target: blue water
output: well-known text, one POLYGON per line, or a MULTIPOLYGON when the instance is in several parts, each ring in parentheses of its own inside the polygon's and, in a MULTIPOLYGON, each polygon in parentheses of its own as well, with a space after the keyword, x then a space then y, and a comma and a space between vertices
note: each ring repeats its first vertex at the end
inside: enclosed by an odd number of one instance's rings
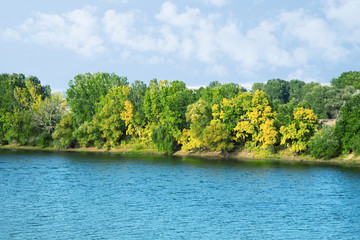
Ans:
POLYGON ((284 165, 277 163, 249 163, 155 156, 72 153, 28 152, 22 151, 2 151, 0 153, 0 239, 360 239, 360 170, 355 168, 346 168, 310 165, 284 165))

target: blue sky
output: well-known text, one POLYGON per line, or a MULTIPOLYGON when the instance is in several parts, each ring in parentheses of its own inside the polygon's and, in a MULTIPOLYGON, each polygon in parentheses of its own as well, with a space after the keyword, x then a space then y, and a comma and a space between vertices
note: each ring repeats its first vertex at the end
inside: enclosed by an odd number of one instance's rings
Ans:
POLYGON ((174 0, 170 1, 158 0, 147 1, 133 0, 65 0, 59 1, 37 0, 1 0, 0 5, 1 12, 0 19, 0 73, 22 73, 39 77, 43 84, 49 84, 53 90, 67 90, 69 80, 79 73, 92 72, 113 72, 120 76, 126 76, 130 82, 141 80, 147 83, 153 78, 184 81, 188 87, 207 86, 211 81, 234 82, 248 88, 255 82, 265 82, 270 79, 279 78, 287 80, 298 79, 307 82, 313 81, 327 83, 345 71, 358 71, 360 64, 360 0, 307 0, 301 1, 271 0, 174 0))

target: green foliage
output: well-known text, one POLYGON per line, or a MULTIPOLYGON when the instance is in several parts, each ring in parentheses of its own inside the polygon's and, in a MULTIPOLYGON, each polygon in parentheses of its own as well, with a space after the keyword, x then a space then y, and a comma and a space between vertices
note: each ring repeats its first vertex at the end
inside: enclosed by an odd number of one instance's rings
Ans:
POLYGON ((205 126, 209 124, 212 118, 212 115, 210 105, 206 102, 201 99, 196 102, 187 106, 186 114, 186 120, 189 122, 193 123, 197 123, 201 126, 205 126))
POLYGON ((74 130, 73 135, 74 136, 81 147, 91 147, 96 146, 94 147, 100 148, 104 145, 105 141, 103 137, 102 138, 102 133, 99 128, 96 121, 84 121, 79 127, 74 130))
POLYGON ((5 144, 7 143, 5 139, 5 135, 6 131, 7 131, 5 126, 6 120, 6 110, 4 108, 0 108, 0 146, 1 144, 5 144))
POLYGON ((320 86, 322 85, 318 84, 311 89, 311 90, 306 93, 304 97, 304 101, 310 105, 310 107, 319 118, 321 118, 325 119, 329 117, 326 110, 324 106, 326 99, 326 94, 329 89, 328 88, 330 87, 324 86, 320 86))
POLYGON ((252 86, 251 90, 251 94, 253 94, 257 91, 263 91, 264 85, 266 84, 262 83, 254 83, 252 86))
POLYGON ((54 146, 58 148, 73 148, 76 146, 77 142, 76 138, 74 134, 76 127, 75 118, 73 114, 71 113, 67 113, 62 116, 62 118, 60 122, 56 127, 54 132, 52 136, 54 140, 54 146))
POLYGON ((301 101, 303 100, 302 88, 306 85, 305 84, 303 81, 297 80, 291 80, 289 83, 289 100, 295 99, 295 100, 300 102, 301 101))
POLYGON ((180 141, 184 150, 189 150, 196 149, 205 148, 203 140, 203 133, 206 126, 211 122, 212 116, 210 105, 206 102, 201 99, 196 102, 192 104, 187 107, 186 116, 187 121, 190 122, 190 129, 183 129, 182 135, 180 141))
POLYGON ((143 104, 144 100, 145 93, 148 91, 148 88, 144 82, 136 80, 135 82, 131 84, 130 89, 129 99, 132 103, 134 107, 134 111, 137 112, 141 112, 142 110, 141 108, 143 104))
POLYGON ((347 102, 356 91, 354 87, 348 86, 342 89, 326 86, 322 86, 319 84, 312 83, 305 85, 304 89, 306 89, 306 93, 304 93, 304 103, 308 105, 314 112, 320 118, 339 118, 340 114, 340 110, 343 105, 347 102))
POLYGON ((11 113, 7 114, 7 118, 5 123, 7 130, 5 137, 6 141, 10 143, 17 143, 23 145, 31 144, 34 145, 35 141, 34 137, 35 133, 35 129, 32 127, 31 122, 32 113, 28 110, 24 110, 26 111, 15 111, 12 115, 11 113))
POLYGON ((360 72, 347 72, 332 81, 332 87, 322 85, 318 83, 305 83, 298 80, 285 81, 280 79, 273 79, 265 83, 258 83, 253 85, 251 94, 237 84, 232 83, 222 84, 217 81, 211 82, 208 87, 190 91, 182 81, 159 81, 153 78, 148 87, 142 81, 135 81, 129 88, 127 79, 113 74, 101 73, 78 75, 71 80, 67 92, 68 107, 60 95, 51 93, 50 86, 42 86, 37 77, 20 74, 0 74, 0 144, 8 144, 13 142, 25 145, 34 145, 42 147, 53 146, 64 148, 82 146, 87 147, 94 146, 109 149, 127 141, 142 147, 151 145, 151 140, 161 152, 172 153, 182 144, 183 149, 209 149, 219 151, 229 151, 234 148, 234 144, 245 144, 258 149, 268 149, 275 144, 279 144, 280 131, 282 135, 280 144, 287 145, 293 152, 306 152, 310 145, 310 153, 316 157, 328 158, 338 154, 338 137, 344 152, 354 152, 360 155, 360 96, 354 95, 359 87, 360 72), (317 129, 317 115, 322 118, 339 118, 334 131, 325 128, 311 139, 317 129))
POLYGON ((331 84, 333 86, 337 88, 344 88, 347 86, 352 86, 356 88, 356 89, 360 89, 360 72, 356 71, 352 71, 348 72, 345 72, 343 73, 337 78, 332 79, 331 84))
POLYGON ((276 101, 276 100, 281 104, 285 104, 289 102, 293 98, 298 101, 302 101, 303 96, 302 91, 302 89, 305 84, 304 82, 297 80, 291 80, 290 82, 280 79, 272 79, 267 81, 267 83, 254 83, 252 87, 251 93, 254 94, 257 90, 262 91, 264 91, 269 97, 271 101, 276 101))
POLYGON ((0 110, 1 114, 0 121, 0 143, 8 143, 15 142, 24 145, 35 145, 39 142, 42 145, 51 142, 51 137, 45 140, 44 135, 38 130, 33 118, 35 114, 39 112, 41 104, 49 98, 50 90, 50 86, 42 86, 38 78, 33 76, 26 77, 22 74, 0 74, 0 110), (38 142, 40 137, 42 140, 38 142))
MULTIPOLYGON (((100 137, 104 139, 105 143, 108 147, 114 147, 118 146, 121 140, 122 136, 126 134, 126 129, 132 119, 132 103, 128 100, 129 92, 129 86, 123 86, 121 87, 117 87, 110 89, 107 95, 101 98, 96 110, 96 114, 91 124, 98 128, 101 133, 100 137), (131 112, 127 112, 128 109, 131 112)), ((95 144, 96 142, 94 138, 95 144)))
POLYGON ((15 73, 11 75, 7 74, 1 74, 0 77, 0 108, 1 108, 9 112, 13 112, 17 108, 18 104, 14 94, 16 88, 23 88, 25 87, 25 83, 26 77, 22 74, 15 74, 15 73))
POLYGON ((340 139, 336 136, 334 131, 334 127, 328 126, 324 126, 324 127, 321 131, 317 132, 311 140, 310 143, 310 155, 316 158, 320 158, 329 159, 338 156, 341 152, 341 148, 340 139))
POLYGON ((173 131, 180 133, 181 129, 188 127, 188 123, 186 121, 185 113, 188 105, 194 102, 195 98, 193 94, 192 90, 187 89, 185 83, 178 81, 169 82, 165 80, 159 82, 154 78, 150 83, 149 89, 146 93, 144 99, 143 110, 147 119, 148 123, 153 123, 158 125, 162 124, 166 124, 172 126, 173 131))
POLYGON ((281 102, 279 103, 287 103, 289 100, 289 95, 290 86, 289 82, 284 80, 278 79, 271 79, 273 80, 270 80, 263 86, 262 91, 263 91, 269 96, 271 101, 277 99, 281 102))
POLYGON ((220 83, 216 81, 217 82, 211 82, 209 86, 205 88, 203 88, 200 95, 201 99, 202 99, 207 102, 212 106, 215 104, 220 104, 224 98, 226 99, 230 99, 236 96, 241 93, 246 92, 246 89, 237 84, 233 83, 220 84, 220 83))
POLYGON ((52 139, 52 135, 55 130, 56 126, 59 124, 62 117, 65 111, 64 100, 62 96, 56 93, 55 93, 50 96, 40 103, 39 107, 32 111, 32 115, 31 126, 35 129, 38 140, 36 140, 36 145, 42 147, 47 147, 51 145, 52 139))
POLYGON ((351 98, 349 102, 344 105, 341 109, 341 118, 336 122, 335 131, 336 135, 341 139, 342 145, 342 149, 347 152, 353 151, 357 154, 360 154, 359 144, 360 134, 360 95, 356 95, 351 98))
POLYGON ((231 133, 232 136, 234 136, 234 129, 238 123, 238 122, 243 120, 243 119, 247 117, 245 116, 247 112, 251 109, 251 104, 252 96, 249 92, 245 92, 240 94, 229 100, 225 98, 223 100, 220 106, 214 105, 213 108, 214 119, 219 119, 225 124, 227 128, 231 133))
POLYGON ((102 73, 97 73, 93 74, 87 73, 85 74, 80 74, 74 77, 74 80, 71 80, 69 84, 69 88, 66 93, 67 93, 67 101, 71 109, 74 114, 76 121, 78 125, 86 121, 91 121, 95 113, 96 105, 100 101, 101 97, 106 95, 111 88, 118 86, 127 86, 128 84, 126 77, 120 77, 114 74, 102 73))
POLYGON ((166 125, 161 125, 152 130, 152 140, 153 142, 156 146, 159 152, 162 152, 170 155, 178 149, 178 145, 176 140, 171 131, 166 125))
POLYGON ((294 109, 302 106, 294 97, 291 101, 286 104, 279 104, 281 103, 275 101, 274 104, 274 110, 275 110, 277 114, 276 115, 275 125, 277 129, 280 129, 281 126, 286 126, 290 124, 293 120, 293 117, 294 109))

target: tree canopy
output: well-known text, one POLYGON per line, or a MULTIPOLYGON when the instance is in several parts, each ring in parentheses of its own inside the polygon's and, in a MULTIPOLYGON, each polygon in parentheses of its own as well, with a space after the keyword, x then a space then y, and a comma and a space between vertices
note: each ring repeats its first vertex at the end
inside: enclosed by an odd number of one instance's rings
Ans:
POLYGON ((80 74, 70 81, 66 101, 61 94, 51 93, 50 86, 43 86, 37 77, 20 74, 0 74, 0 144, 14 143, 31 146, 68 148, 77 147, 119 148, 133 144, 133 146, 155 148, 162 152, 170 154, 179 149, 194 150, 231 151, 235 148, 246 148, 252 151, 276 151, 280 149, 287 148, 296 154, 301 153, 309 153, 315 157, 329 158, 337 155, 341 149, 345 153, 353 152, 360 155, 360 97, 356 88, 358 72, 347 72, 332 81, 332 85, 328 86, 318 83, 306 83, 299 80, 286 81, 281 79, 272 79, 264 83, 255 83, 250 93, 236 83, 221 83, 217 81, 211 82, 208 86, 197 89, 189 89, 184 82, 152 79, 148 85, 141 81, 135 81, 129 86, 127 78, 108 73, 80 74), (335 128, 325 128, 318 122, 318 118, 338 118, 335 128))
POLYGON ((96 105, 100 100, 102 96, 105 96, 111 88, 121 86, 128 86, 127 77, 120 77, 115 74, 103 73, 94 73, 96 74, 87 73, 85 74, 80 74, 74 77, 74 80, 69 81, 69 88, 66 92, 67 96, 67 101, 73 113, 77 123, 80 124, 86 121, 91 121, 91 120, 95 113, 96 105))
POLYGON ((356 89, 360 89, 360 72, 358 71, 350 71, 348 72, 344 72, 337 78, 333 78, 331 82, 331 85, 337 88, 344 88, 347 86, 352 86, 356 88, 356 89))

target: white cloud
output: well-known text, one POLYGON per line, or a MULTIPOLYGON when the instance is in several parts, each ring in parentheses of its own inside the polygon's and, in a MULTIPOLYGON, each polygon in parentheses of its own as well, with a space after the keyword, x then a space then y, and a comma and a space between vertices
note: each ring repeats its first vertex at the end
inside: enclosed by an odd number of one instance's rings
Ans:
POLYGON ((360 8, 360 1, 356 0, 343 0, 341 1, 328 1, 328 5, 326 11, 325 10, 326 15, 329 20, 334 21, 334 26, 343 40, 349 42, 353 44, 359 45, 360 37, 360 16, 359 12, 360 8))
MULTIPOLYGON (((297 66, 305 67, 315 59, 336 62, 346 57, 349 53, 339 38, 338 33, 326 19, 312 16, 303 10, 285 11, 271 19, 260 22, 256 27, 249 29, 242 29, 240 24, 233 21, 222 22, 217 20, 224 18, 220 15, 203 14, 198 8, 186 8, 181 12, 174 3, 168 1, 162 4, 159 13, 154 16, 159 22, 151 27, 152 31, 144 31, 138 30, 139 22, 137 13, 133 12, 127 13, 117 13, 112 10, 106 12, 103 21, 105 31, 114 44, 139 52, 154 52, 161 54, 165 57, 169 55, 190 60, 195 60, 209 64, 209 70, 214 66, 221 66, 219 61, 230 60, 238 66, 240 72, 251 74, 264 68, 274 70, 280 67, 293 68, 297 66)), ((217 73, 223 72, 219 67, 217 73)))
POLYGON ((20 41, 22 39, 21 34, 17 31, 13 29, 9 28, 5 29, 1 34, 2 38, 8 40, 15 40, 20 41))
POLYGON ((291 40, 292 39, 298 41, 298 45, 302 46, 308 52, 306 53, 313 56, 319 56, 319 55, 325 59, 336 61, 339 59, 343 59, 349 53, 339 40, 337 32, 332 29, 328 22, 323 19, 310 16, 305 14, 304 10, 296 10, 298 11, 286 12, 282 13, 279 17, 279 23, 283 28, 283 34, 291 40))
POLYGON ((168 1, 162 4, 160 12, 155 16, 155 18, 162 22, 163 22, 175 27, 179 27, 183 29, 190 28, 197 24, 201 17, 200 14, 200 10, 196 8, 186 8, 186 10, 184 13, 180 14, 177 13, 177 6, 172 3, 168 1))
POLYGON ((10 38, 38 44, 61 47, 66 49, 73 50, 77 53, 84 56, 92 56, 104 51, 103 41, 98 34, 98 30, 97 19, 93 16, 93 12, 97 9, 88 6, 81 9, 76 10, 59 15, 53 14, 37 13, 33 18, 29 18, 21 25, 13 29, 8 29, 2 34, 10 38))
MULTIPOLYGON (((360 2, 353 0, 329 0, 324 11, 324 16, 314 16, 305 10, 285 11, 269 19, 265 19, 254 27, 246 29, 237 19, 231 18, 225 22, 227 15, 204 13, 198 8, 190 8, 178 9, 177 5, 169 1, 163 3, 154 18, 148 21, 148 17, 139 11, 118 12, 114 10, 108 10, 104 12, 102 17, 95 17, 95 7, 86 7, 62 14, 52 14, 38 13, 33 18, 29 18, 22 24, 15 28, 9 28, 1 33, 3 38, 31 42, 70 49, 83 56, 92 56, 104 52, 106 47, 115 51, 126 60, 134 56, 147 60, 149 64, 161 63, 168 59, 203 62, 207 65, 205 71, 224 76, 228 73, 229 67, 225 68, 223 61, 231 64, 237 72, 247 76, 264 69, 272 71, 282 67, 294 70, 293 76, 301 77, 300 70, 305 69, 315 61, 335 63, 347 58, 351 52, 346 48, 347 43, 358 44, 360 40, 360 18, 355 10, 360 8, 360 2)), ((225 5, 225 0, 202 0, 217 6, 225 5)))
POLYGON ((205 4, 209 4, 219 7, 223 6, 226 2, 226 0, 202 0, 205 4))
POLYGON ((328 6, 326 10, 327 18, 332 19, 340 21, 345 27, 350 29, 359 28, 360 26, 360 16, 359 12, 360 8, 360 1, 356 0, 344 0, 340 1, 328 1, 328 6))

